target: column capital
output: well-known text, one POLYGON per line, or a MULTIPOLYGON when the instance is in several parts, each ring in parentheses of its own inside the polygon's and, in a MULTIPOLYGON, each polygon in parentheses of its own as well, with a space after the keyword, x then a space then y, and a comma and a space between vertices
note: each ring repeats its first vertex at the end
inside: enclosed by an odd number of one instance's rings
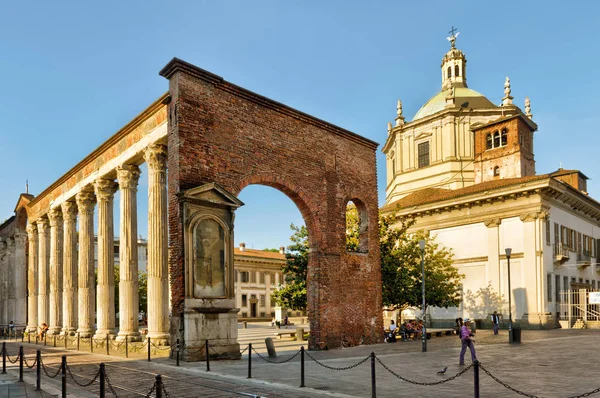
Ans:
POLYGON ((528 213, 520 215, 519 217, 522 222, 530 222, 534 221, 539 218, 540 218, 540 212, 534 212, 532 213, 528 213))
POLYGON ((144 153, 144 159, 148 165, 149 170, 153 172, 165 172, 167 167, 167 148, 165 145, 155 144, 147 147, 144 153))
POLYGON ((132 189, 137 190, 137 187, 140 174, 141 173, 139 167, 134 165, 123 164, 125 165, 118 166, 116 170, 118 179, 119 189, 132 189))
POLYGON ((62 213, 64 221, 70 220, 72 221, 76 221, 77 213, 77 206, 76 202, 72 201, 66 201, 61 204, 62 213))
POLYGON ((112 179, 100 178, 94 181, 94 190, 96 197, 98 201, 109 201, 113 200, 114 194, 118 188, 118 184, 112 179))
POLYGON ((21 245, 21 246, 25 244, 27 239, 27 234, 20 231, 17 231, 14 236, 15 244, 17 245, 21 245))
POLYGON ((81 191, 77 193, 76 198, 77 207, 80 214, 85 213, 89 215, 93 215, 95 203, 96 203, 96 198, 93 191, 89 188, 85 188, 87 189, 81 191))
POLYGON ((44 216, 36 221, 38 233, 40 235, 46 235, 48 231, 48 218, 47 218, 44 216))
POLYGON ((62 224, 63 220, 62 212, 60 207, 56 207, 56 208, 51 209, 48 214, 49 221, 50 227, 55 228, 57 227, 62 228, 62 224))
POLYGON ((489 228, 497 227, 501 224, 502 220, 503 219, 495 218, 493 219, 492 219, 484 221, 485 226, 489 228))
POLYGON ((37 235, 37 225, 33 223, 29 223, 26 228, 27 233, 28 237, 30 240, 34 239, 35 235, 36 233, 37 235))

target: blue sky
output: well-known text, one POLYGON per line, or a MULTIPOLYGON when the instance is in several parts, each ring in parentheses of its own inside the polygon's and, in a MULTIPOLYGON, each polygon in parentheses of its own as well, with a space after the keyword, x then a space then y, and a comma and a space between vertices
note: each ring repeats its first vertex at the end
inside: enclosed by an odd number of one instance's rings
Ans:
MULTIPOLYGON (((600 171, 597 158, 600 145, 600 117, 597 110, 600 85, 598 76, 600 31, 597 26, 600 2, 479 2, 443 1, 411 2, 389 1, 202 1, 4 2, 0 19, 0 116, 0 143, 1 163, 0 220, 11 216, 18 196, 28 178, 31 193, 38 194, 167 90, 167 81, 157 73, 174 55, 199 66, 229 81, 384 144, 387 122, 394 119, 396 99, 403 99, 405 116, 410 119, 423 103, 440 90, 440 61, 449 46, 445 39, 452 24, 461 32, 456 45, 467 54, 468 85, 499 104, 505 77, 510 76, 515 103, 522 107, 525 96, 530 96, 535 121, 540 125, 535 140, 537 171, 543 173, 562 167, 581 169, 590 179, 588 189, 591 195, 600 200, 600 171)), ((300 213, 286 196, 270 188, 250 185, 239 195, 246 204, 236 217, 236 240, 254 248, 277 247, 288 242, 290 222, 302 223, 300 213)), ((139 196, 140 233, 146 236, 146 175, 142 176, 139 196)), ((380 203, 384 200, 385 168, 382 153, 378 152, 380 203)))

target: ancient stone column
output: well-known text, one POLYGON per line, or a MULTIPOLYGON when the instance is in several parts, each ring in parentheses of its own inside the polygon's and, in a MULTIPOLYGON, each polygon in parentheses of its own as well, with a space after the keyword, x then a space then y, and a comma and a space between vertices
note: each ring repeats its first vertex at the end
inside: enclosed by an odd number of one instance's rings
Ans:
POLYGON ((38 320, 38 275, 37 271, 38 259, 38 235, 37 226, 34 224, 27 224, 28 243, 29 247, 28 252, 29 253, 28 260, 29 265, 28 266, 28 322, 27 329, 34 332, 37 330, 38 320))
POLYGON ((64 225, 63 254, 63 298, 62 302, 63 306, 63 328, 62 333, 66 335, 72 335, 76 332, 78 324, 78 276, 77 233, 76 229, 77 213, 77 203, 68 201, 61 204, 64 225))
POLYGON ((50 288, 49 335, 60 334, 62 327, 62 301, 63 279, 63 220, 62 213, 60 208, 54 208, 48 213, 50 224, 50 264, 49 268, 50 278, 50 288))
POLYGON ((23 326, 26 324, 27 306, 27 287, 26 283, 27 279, 27 273, 26 252, 25 247, 27 239, 27 235, 21 231, 17 231, 14 236, 15 244, 15 300, 14 323, 18 326, 23 326))
POLYGON ((148 336, 158 343, 165 344, 169 343, 169 306, 168 257, 167 191, 166 184, 167 148, 163 145, 153 145, 146 149, 144 158, 148 166, 149 179, 148 190, 148 256, 147 261, 148 283, 148 336))
POLYGON ((14 321, 15 313, 15 286, 14 282, 15 276, 15 261, 14 257, 15 249, 15 243, 13 238, 9 238, 7 241, 6 266, 7 264, 6 274, 7 304, 7 322, 14 321))
POLYGON ((100 338, 106 338, 106 335, 115 335, 115 321, 114 268, 114 241, 113 218, 113 202, 114 194, 117 188, 117 184, 112 179, 99 179, 94 182, 94 187, 98 205, 98 227, 97 250, 97 278, 98 282, 97 287, 97 328, 95 337, 100 338))
POLYGON ((95 198, 93 191, 87 189, 79 192, 76 196, 76 202, 78 207, 79 217, 79 241, 78 264, 78 327, 77 331, 83 337, 90 337, 94 334, 95 295, 94 254, 94 225, 93 227, 95 198))
POLYGON ((119 303, 120 325, 117 339, 122 340, 129 336, 130 341, 140 340, 138 316, 139 310, 138 271, 137 224, 137 205, 136 194, 140 171, 136 165, 124 165, 117 168, 117 175, 120 191, 120 261, 119 303))
POLYGON ((0 241, 0 325, 4 325, 8 324, 8 285, 7 281, 8 269, 8 249, 6 241, 0 241))
POLYGON ((37 220, 38 234, 38 240, 39 244, 38 249, 38 321, 39 325, 44 323, 48 324, 49 320, 49 289, 48 266, 48 239, 49 235, 47 218, 42 218, 37 220))

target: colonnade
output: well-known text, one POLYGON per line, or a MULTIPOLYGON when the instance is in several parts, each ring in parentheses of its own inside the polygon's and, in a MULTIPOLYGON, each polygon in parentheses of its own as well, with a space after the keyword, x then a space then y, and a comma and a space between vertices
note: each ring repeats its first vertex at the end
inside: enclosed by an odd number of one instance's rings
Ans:
MULTIPOLYGON (((137 237, 137 192, 140 170, 136 164, 122 164, 114 170, 117 177, 103 176, 81 188, 72 198, 52 207, 50 211, 27 226, 29 249, 28 280, 28 330, 34 331, 43 323, 48 324, 50 334, 79 334, 83 337, 94 336, 98 338, 114 337, 118 340, 128 339, 132 341, 141 339, 138 321, 139 303, 137 237), (119 324, 117 329, 115 313, 113 200, 116 190, 120 190, 119 262, 120 266, 119 297, 119 324), (94 260, 94 209, 98 210, 97 243, 97 285, 94 260)), ((149 190, 148 195, 148 336, 159 342, 169 342, 169 309, 166 170, 167 146, 154 144, 144 150, 144 159, 148 165, 149 190)))
POLYGON ((16 231, 12 236, 0 241, 0 325, 7 325, 11 320, 16 325, 24 325, 26 321, 27 296, 26 283, 26 270, 25 263, 26 253, 25 249, 26 245, 26 234, 20 231, 16 231))

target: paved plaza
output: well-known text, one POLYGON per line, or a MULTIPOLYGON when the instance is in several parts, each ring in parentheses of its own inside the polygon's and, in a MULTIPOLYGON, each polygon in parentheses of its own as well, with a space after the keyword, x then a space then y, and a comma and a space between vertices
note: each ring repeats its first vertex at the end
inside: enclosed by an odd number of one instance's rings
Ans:
MULTIPOLYGON (((455 336, 434 337, 428 341, 428 353, 421 353, 421 341, 401 342, 318 352, 308 352, 305 361, 305 388, 300 388, 300 355, 284 363, 276 364, 265 362, 258 354, 265 356, 264 337, 273 335, 275 330, 267 324, 249 324, 247 329, 240 329, 240 345, 245 349, 250 341, 256 349, 252 356, 252 379, 248 379, 248 351, 244 352, 242 361, 210 361, 210 372, 206 371, 206 363, 181 363, 182 367, 176 368, 173 361, 163 357, 154 359, 150 362, 139 358, 130 359, 116 355, 108 356, 70 350, 67 354, 72 371, 80 382, 88 381, 95 373, 99 362, 107 362, 107 372, 118 396, 144 396, 153 384, 154 375, 159 373, 164 376, 165 387, 171 397, 228 397, 251 396, 274 397, 371 397, 371 374, 370 359, 348 370, 329 369, 350 367, 366 359, 372 351, 376 353, 376 385, 378 397, 456 397, 473 396, 473 369, 457 378, 437 386, 420 386, 400 380, 384 368, 379 361, 398 375, 410 380, 429 383, 451 377, 465 368, 458 365, 459 339, 455 336), (448 366, 447 374, 440 376, 436 372, 448 366)), ((558 329, 545 331, 523 331, 523 343, 519 345, 508 345, 506 330, 496 337, 488 330, 478 330, 476 337, 477 355, 484 367, 496 377, 518 390, 541 397, 561 397, 576 396, 600 387, 600 381, 595 375, 600 366, 597 362, 597 352, 600 345, 600 330, 564 330, 558 329)), ((25 372, 25 383, 15 383, 19 370, 10 363, 9 374, 0 379, 0 397, 51 396, 34 394, 35 373, 30 369, 25 372)), ((482 369, 480 373, 481 397, 509 397, 518 395, 492 380, 482 369)), ((25 344, 26 357, 32 357, 36 348, 42 349, 44 361, 50 373, 54 371, 64 350, 25 344)), ((278 356, 274 361, 285 361, 298 352, 299 342, 285 339, 275 340, 278 356)), ((98 383, 84 389, 76 386, 69 380, 69 396, 92 397, 98 394, 98 383)), ((60 390, 60 378, 52 380, 43 374, 42 384, 44 391, 56 396, 60 390)), ((19 343, 7 343, 10 355, 16 354, 19 343)))

